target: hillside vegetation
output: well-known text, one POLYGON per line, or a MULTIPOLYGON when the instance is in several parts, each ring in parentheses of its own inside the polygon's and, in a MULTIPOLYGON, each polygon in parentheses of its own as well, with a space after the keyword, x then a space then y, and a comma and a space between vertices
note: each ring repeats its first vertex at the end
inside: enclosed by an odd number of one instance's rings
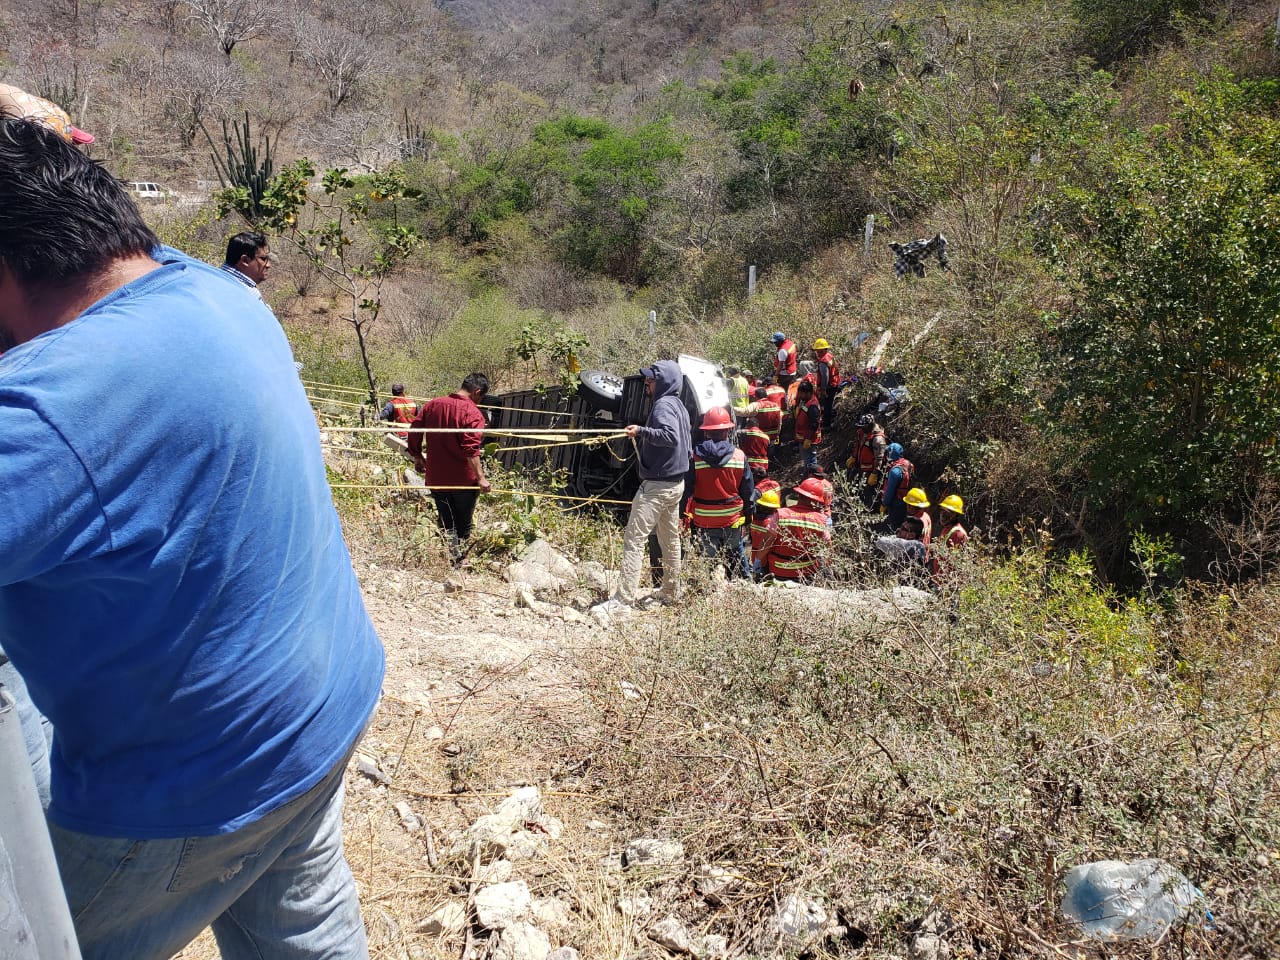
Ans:
MULTIPOLYGON (((482 369, 500 391, 560 381, 569 359, 622 373, 680 350, 767 371, 770 332, 830 340, 848 371, 868 361, 858 335, 891 332, 886 361, 907 377, 913 400, 893 426, 929 490, 962 492, 975 548, 930 614, 887 627, 814 617, 799 623, 753 596, 696 595, 686 609, 581 652, 574 709, 503 733, 537 757, 521 773, 597 793, 621 822, 686 838, 699 857, 748 870, 753 887, 706 923, 722 932, 758 931, 771 897, 798 887, 875 909, 840 913, 851 935, 831 950, 898 956, 930 903, 949 909, 960 954, 1091 957, 1054 914, 1061 871, 1084 858, 1164 856, 1210 895, 1215 919, 1141 955, 1263 958, 1280 945, 1276 569, 1280 508, 1280 66, 1274 4, 1202 0, 799 3, 378 1, 357 5, 281 0, 39 3, 9 0, 0 11, 0 77, 57 101, 98 138, 92 152, 122 178, 164 181, 192 200, 146 208, 162 237, 212 261, 246 221, 268 231, 279 263, 264 290, 312 379, 383 399, 393 379, 424 397, 482 369), (950 267, 899 279, 887 242, 946 235, 950 267), (247 144, 272 161, 271 184, 217 183, 213 155, 231 167, 247 144), (647 695, 622 707, 600 694, 623 676, 647 695)), ((381 564, 438 575, 442 556, 430 513, 397 492, 340 487, 334 491, 352 539, 381 564)), ((543 533, 577 558, 616 561, 617 531, 599 518, 567 516, 547 501, 504 496, 483 501, 477 555, 498 557, 543 533)), ((879 584, 862 527, 841 531, 847 584, 879 584)), ((498 767, 473 771, 470 787, 493 790, 511 774, 498 767)))

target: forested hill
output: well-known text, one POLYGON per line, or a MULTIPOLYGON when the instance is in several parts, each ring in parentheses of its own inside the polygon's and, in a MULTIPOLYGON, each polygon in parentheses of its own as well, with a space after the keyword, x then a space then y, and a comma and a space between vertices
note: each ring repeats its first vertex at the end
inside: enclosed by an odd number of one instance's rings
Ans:
POLYGON ((897 429, 930 488, 962 491, 992 539, 1039 537, 1082 552, 1111 575, 1250 577, 1271 568, 1276 530, 1277 316, 1280 305, 1276 4, 1173 0, 1011 0, 1003 3, 557 2, 193 0, 50 3, 10 0, 0 10, 0 78, 56 100, 98 138, 92 153, 124 179, 162 181, 193 202, 150 210, 165 236, 213 259, 239 219, 209 205, 216 153, 230 170, 247 143, 291 191, 290 216, 247 191, 229 202, 276 236, 281 265, 268 292, 303 358, 330 378, 360 383, 364 376, 351 328, 358 324, 371 379, 432 390, 474 367, 488 370, 500 387, 536 381, 570 351, 588 365, 624 369, 652 351, 643 317, 656 310, 661 347, 759 367, 775 328, 806 344, 821 335, 848 355, 861 332, 891 332, 890 359, 909 380, 915 400, 897 429), (885 243, 944 233, 951 269, 898 279, 885 243), (315 298, 334 295, 304 248, 351 251, 342 268, 371 286, 326 310, 315 298), (746 299, 747 265, 758 269, 757 296, 746 299), (870 255, 862 247, 867 216, 875 217, 870 255), (311 187, 332 166, 331 193, 311 187))

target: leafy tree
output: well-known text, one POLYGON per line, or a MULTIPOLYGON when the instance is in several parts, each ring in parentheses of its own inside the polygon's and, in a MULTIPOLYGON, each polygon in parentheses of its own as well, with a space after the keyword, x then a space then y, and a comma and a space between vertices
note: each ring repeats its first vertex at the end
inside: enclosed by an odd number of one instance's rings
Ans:
POLYGON ((1131 523, 1185 521, 1212 516, 1217 505, 1239 505, 1255 480, 1277 473, 1276 435, 1280 430, 1280 151, 1280 121, 1251 110, 1246 88, 1218 77, 1186 96, 1174 123, 1158 129, 1116 156, 1110 184, 1073 192, 1057 207, 1058 220, 1070 230, 1062 251, 1076 283, 1076 299, 1056 330, 1064 376, 1055 408, 1064 441, 1081 450, 1090 466, 1090 483, 1104 503, 1120 503, 1131 523))
POLYGON ((1072 0, 1070 7, 1079 24, 1082 46, 1102 64, 1107 65, 1139 52, 1168 28, 1178 15, 1195 15, 1208 6, 1207 0, 1072 0))

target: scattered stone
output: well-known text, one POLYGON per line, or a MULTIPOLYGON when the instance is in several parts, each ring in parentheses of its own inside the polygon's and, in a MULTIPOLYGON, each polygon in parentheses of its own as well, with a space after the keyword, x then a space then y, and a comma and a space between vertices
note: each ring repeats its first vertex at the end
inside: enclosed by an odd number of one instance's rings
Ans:
POLYGON ((593 819, 586 822, 585 827, 588 830, 594 832, 606 832, 609 828, 609 824, 598 819, 593 819))
POLYGON ((908 952, 910 960, 948 960, 953 954, 952 948, 946 937, 954 928, 954 923, 947 912, 936 906, 930 909, 921 920, 911 939, 908 952))
POLYGON ((544 813, 539 790, 536 786, 525 786, 517 789, 500 803, 495 815, 515 824, 531 821, 538 821, 544 813))
POLYGON ((416 834, 422 831, 422 822, 414 813, 407 803, 402 800, 394 804, 394 809, 397 814, 404 829, 411 834, 416 834))
POLYGON ((480 867, 476 875, 477 883, 485 886, 505 883, 513 877, 514 868, 510 861, 499 859, 480 867))
POLYGON ((442 740, 444 737, 444 730, 438 726, 432 726, 423 732, 423 736, 426 741, 431 742, 442 740))
POLYGON ((511 583, 525 583, 536 594, 556 594, 574 587, 577 579, 576 569, 572 563, 544 540, 538 539, 528 546, 516 561, 507 567, 504 575, 511 583))
POLYGON ((725 936, 717 934, 710 934, 703 937, 696 950, 696 955, 700 957, 713 958, 723 958, 728 956, 728 940, 725 936))
POLYGON ((357 754, 357 771, 361 774, 375 783, 384 786, 390 785, 392 781, 380 768, 374 759, 364 754, 357 754))
POLYGON ((418 924, 417 930, 431 936, 452 936, 460 933, 464 930, 466 922, 466 912, 463 905, 455 902, 449 902, 439 906, 418 924))
POLYGON ((643 698, 643 693, 637 686, 626 680, 620 680, 619 687, 623 695, 624 699, 635 701, 643 698))
POLYGON ((580 960, 579 952, 574 947, 563 946, 551 951, 546 960, 580 960))
POLYGON ((610 575, 603 565, 595 561, 588 561, 578 565, 576 569, 578 582, 584 589, 597 596, 606 594, 610 591, 611 581, 610 575))
POLYGON ((785 949, 793 949, 799 952, 813 944, 821 937, 829 922, 828 914, 822 905, 813 899, 794 893, 786 897, 779 905, 773 921, 773 930, 777 943, 785 949))
POLYGON ((624 916, 630 919, 640 921, 646 920, 651 914, 653 909, 653 901, 646 891, 638 891, 635 896, 619 898, 617 905, 619 912, 624 916))
POLYGON ((667 916, 655 923, 648 931, 649 938, 663 947, 673 952, 687 954, 695 954, 695 948, 693 940, 684 924, 677 918, 673 916, 667 916))
POLYGON ((622 866, 627 868, 639 866, 668 866, 680 863, 684 860, 684 846, 679 840, 665 840, 653 838, 640 838, 631 840, 623 854, 622 866))
POLYGON ((522 879, 481 888, 476 894, 474 902, 478 926, 488 930, 503 930, 514 923, 528 911, 532 899, 528 885, 522 879))
POLYGON ((739 878, 734 872, 726 868, 714 865, 703 865, 697 872, 694 883, 696 892, 713 906, 723 906, 726 902, 725 897, 735 886, 739 878))
POLYGON ((551 951, 551 946, 546 934, 531 924, 523 921, 517 921, 503 929, 498 935, 490 956, 495 960, 546 960, 551 951))
POLYGON ((443 588, 445 593, 456 593, 461 592, 465 589, 464 584, 459 580, 451 577, 443 582, 443 588))
POLYGON ((449 742, 441 745, 440 749, 441 753, 447 756, 454 757, 460 755, 462 751, 461 745, 454 742, 449 742))
POLYGON ((559 928, 568 926, 570 917, 569 908, 564 902, 556 898, 538 898, 533 900, 530 909, 531 916, 540 925, 547 928, 559 928))

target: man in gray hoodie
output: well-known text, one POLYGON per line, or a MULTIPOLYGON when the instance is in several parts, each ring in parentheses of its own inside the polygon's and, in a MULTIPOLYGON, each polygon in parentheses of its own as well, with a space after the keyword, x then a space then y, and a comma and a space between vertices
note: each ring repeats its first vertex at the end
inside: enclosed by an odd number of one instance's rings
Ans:
POLYGON ((598 607, 608 614, 626 613, 637 601, 642 570, 647 560, 647 540, 650 532, 656 530, 662 551, 663 577, 657 600, 669 604, 678 601, 680 592, 680 514, 685 478, 691 462, 691 431, 689 415, 680 399, 683 374, 675 361, 663 360, 641 370, 647 393, 652 397, 652 409, 644 425, 627 425, 626 432, 639 446, 638 462, 641 485, 633 499, 625 532, 619 584, 616 594, 598 607))

